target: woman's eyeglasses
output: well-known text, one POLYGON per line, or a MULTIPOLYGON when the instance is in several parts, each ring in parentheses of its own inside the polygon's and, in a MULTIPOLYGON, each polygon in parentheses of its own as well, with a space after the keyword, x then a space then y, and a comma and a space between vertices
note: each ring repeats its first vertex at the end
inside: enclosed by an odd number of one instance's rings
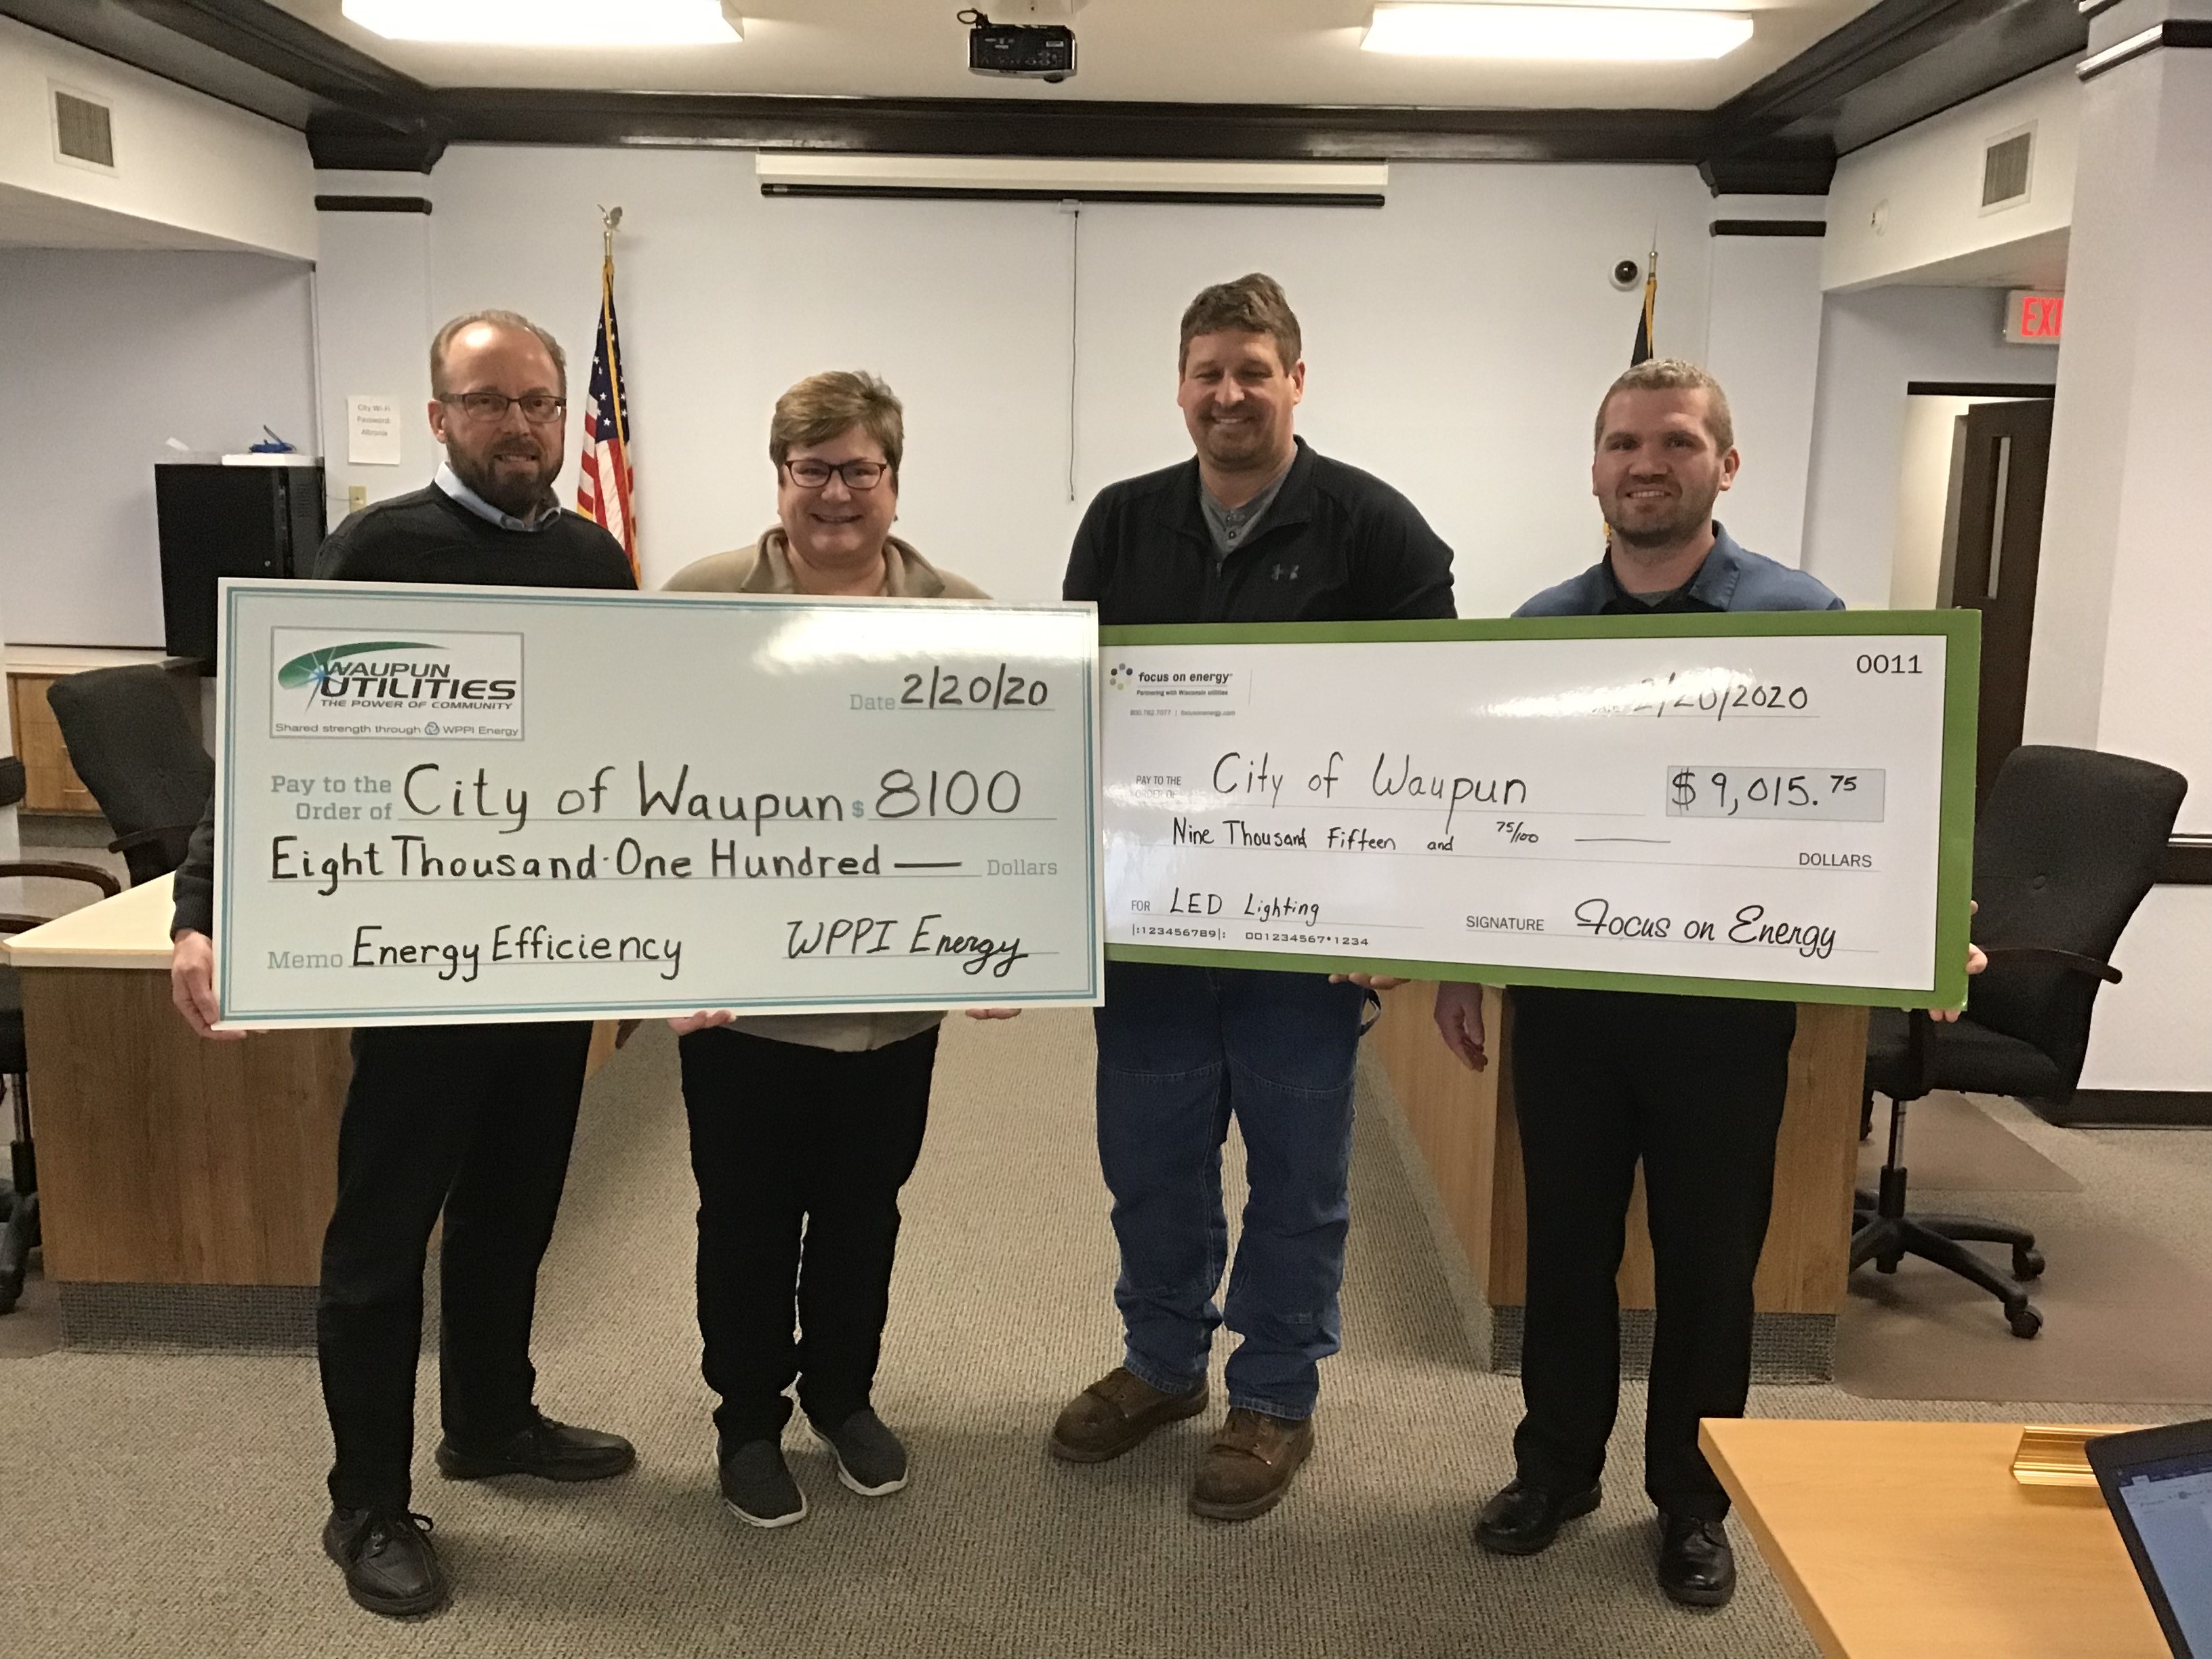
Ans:
POLYGON ((890 469, 886 462, 856 459, 836 465, 816 459, 803 459, 785 463, 785 471, 794 483, 811 489, 824 487, 833 474, 840 477, 848 490, 866 491, 877 486, 890 469))

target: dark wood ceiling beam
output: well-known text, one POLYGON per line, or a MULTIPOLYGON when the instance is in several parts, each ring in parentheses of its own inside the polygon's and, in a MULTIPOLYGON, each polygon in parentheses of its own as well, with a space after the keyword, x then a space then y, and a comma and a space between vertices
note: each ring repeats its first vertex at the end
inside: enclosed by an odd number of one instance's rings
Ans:
POLYGON ((1832 113, 1842 99, 1978 25, 2021 6, 2046 7, 2055 0, 1879 0, 1876 3, 1713 112, 1726 149, 1741 148, 1776 134, 1794 124, 1832 113))
POLYGON ((431 88, 264 0, 118 0, 121 4, 149 22, 210 47, 266 74, 283 79, 333 104, 368 114, 389 114, 402 119, 418 118, 431 88))
POLYGON ((327 103, 287 78, 255 68, 218 47, 182 35, 151 21, 118 0, 0 0, 0 14, 89 51, 295 129, 302 129, 312 113, 327 103))
POLYGON ((1191 104, 1014 99, 867 99, 601 93, 453 88, 434 94, 435 118, 453 141, 584 146, 658 146, 864 153, 1224 160, 1572 161, 1696 161, 1711 139, 1711 118, 1697 112, 1639 110, 1504 110, 1191 104))
POLYGON ((1897 69, 1844 93, 1823 120, 1839 152, 1848 153, 2054 63, 2081 58, 2087 50, 2088 21, 2077 6, 2057 0, 2027 0, 1993 15, 1921 53, 1897 69))
POLYGON ((1828 191, 1838 160, 1834 146, 1823 136, 1770 137, 1737 149, 1728 149, 1732 141, 1724 132, 1717 137, 1712 150, 1699 163, 1699 173, 1714 196, 1757 195, 1825 196, 1828 191))

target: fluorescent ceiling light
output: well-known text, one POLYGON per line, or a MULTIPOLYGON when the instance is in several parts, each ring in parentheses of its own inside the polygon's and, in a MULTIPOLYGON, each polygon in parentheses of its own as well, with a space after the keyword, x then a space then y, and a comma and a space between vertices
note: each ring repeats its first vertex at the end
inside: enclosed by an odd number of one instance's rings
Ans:
POLYGON ((1753 27, 1748 17, 1719 12, 1566 5, 1491 3, 1473 0, 1468 3, 1412 3, 1376 5, 1362 46, 1367 51, 1407 55, 1524 59, 1660 61, 1717 58, 1749 40, 1753 27))
POLYGON ((728 43, 743 38, 739 17, 720 0, 343 0, 343 13, 348 20, 391 40, 511 46, 645 46, 728 43))

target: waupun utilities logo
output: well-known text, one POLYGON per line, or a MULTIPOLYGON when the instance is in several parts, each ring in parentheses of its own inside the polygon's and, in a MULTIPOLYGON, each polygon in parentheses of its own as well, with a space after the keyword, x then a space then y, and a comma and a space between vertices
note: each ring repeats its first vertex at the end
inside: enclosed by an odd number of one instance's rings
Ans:
POLYGON ((273 629, 271 736, 354 737, 368 738, 519 739, 523 734, 523 651, 520 634, 427 632, 408 639, 335 640, 326 629, 273 629))

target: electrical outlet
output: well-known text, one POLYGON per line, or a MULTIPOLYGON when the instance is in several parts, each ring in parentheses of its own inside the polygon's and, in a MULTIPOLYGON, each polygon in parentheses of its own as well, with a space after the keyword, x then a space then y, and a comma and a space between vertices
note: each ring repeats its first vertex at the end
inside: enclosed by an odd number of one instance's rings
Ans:
POLYGON ((363 510, 368 504, 368 494, 365 485, 350 485, 347 490, 347 507, 349 514, 363 510))

